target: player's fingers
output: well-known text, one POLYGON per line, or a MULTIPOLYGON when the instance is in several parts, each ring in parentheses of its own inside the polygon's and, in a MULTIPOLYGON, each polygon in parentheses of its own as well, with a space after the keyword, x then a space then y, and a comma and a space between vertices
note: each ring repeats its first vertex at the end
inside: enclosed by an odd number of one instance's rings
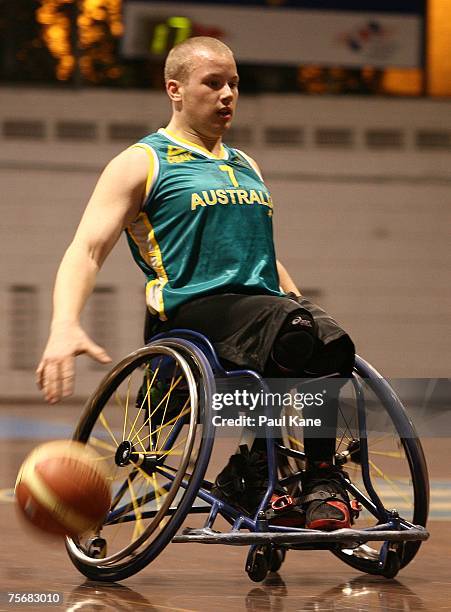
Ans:
POLYGON ((74 382, 74 357, 67 357, 63 362, 60 369, 61 373, 61 389, 62 397, 66 397, 70 396, 73 392, 74 382))
POLYGON ((44 363, 45 362, 41 361, 38 366, 35 373, 35 381, 37 386, 41 391, 43 388, 43 381, 44 363))
POLYGON ((58 361, 48 361, 46 364, 44 373, 43 382, 45 400, 52 404, 58 402, 61 398, 61 373, 58 361))
POLYGON ((111 357, 107 353, 103 348, 99 346, 94 343, 90 343, 87 348, 86 351, 91 357, 101 363, 108 363, 112 361, 111 357))

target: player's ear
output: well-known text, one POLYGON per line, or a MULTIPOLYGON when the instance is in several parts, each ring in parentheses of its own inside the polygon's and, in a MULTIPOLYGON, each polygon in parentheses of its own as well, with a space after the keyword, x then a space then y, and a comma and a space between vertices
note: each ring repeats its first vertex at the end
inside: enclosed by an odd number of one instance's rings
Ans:
POLYGON ((177 102, 181 101, 181 82, 175 79, 169 79, 166 83, 166 90, 169 97, 172 101, 177 102))

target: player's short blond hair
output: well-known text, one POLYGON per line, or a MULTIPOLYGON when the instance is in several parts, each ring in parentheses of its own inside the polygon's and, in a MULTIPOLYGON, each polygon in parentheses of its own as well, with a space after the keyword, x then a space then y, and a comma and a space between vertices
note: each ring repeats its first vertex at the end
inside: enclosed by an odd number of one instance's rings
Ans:
POLYGON ((222 55, 227 54, 233 57, 233 53, 229 47, 219 40, 212 37, 201 36, 189 38, 173 47, 168 55, 165 63, 164 74, 165 82, 171 79, 184 81, 188 78, 192 64, 193 55, 204 50, 208 51, 212 51, 222 55))

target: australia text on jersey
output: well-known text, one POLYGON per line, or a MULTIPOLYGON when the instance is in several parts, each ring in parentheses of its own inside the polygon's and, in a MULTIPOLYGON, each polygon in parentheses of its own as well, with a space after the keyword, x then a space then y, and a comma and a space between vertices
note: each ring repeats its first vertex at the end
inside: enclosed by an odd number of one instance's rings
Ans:
POLYGON ((204 207, 219 204, 225 205, 232 204, 247 205, 260 204, 273 209, 273 202, 269 193, 252 189, 248 191, 244 189, 212 189, 202 191, 199 193, 196 192, 191 194, 191 210, 196 210, 198 206, 204 207))

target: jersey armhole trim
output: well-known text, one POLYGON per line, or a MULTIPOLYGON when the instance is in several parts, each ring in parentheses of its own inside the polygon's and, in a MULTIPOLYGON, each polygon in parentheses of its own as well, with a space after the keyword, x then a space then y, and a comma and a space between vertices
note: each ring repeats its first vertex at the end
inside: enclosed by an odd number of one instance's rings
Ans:
POLYGON ((255 161, 249 156, 241 150, 239 149, 235 149, 249 164, 251 167, 256 173, 263 182, 263 177, 260 170, 257 165, 255 161))
POLYGON ((143 202, 143 205, 148 198, 158 178, 160 165, 158 157, 154 149, 149 145, 145 143, 140 142, 133 145, 129 148, 139 148, 143 149, 146 153, 149 159, 149 168, 147 176, 145 190, 145 194, 143 202))

